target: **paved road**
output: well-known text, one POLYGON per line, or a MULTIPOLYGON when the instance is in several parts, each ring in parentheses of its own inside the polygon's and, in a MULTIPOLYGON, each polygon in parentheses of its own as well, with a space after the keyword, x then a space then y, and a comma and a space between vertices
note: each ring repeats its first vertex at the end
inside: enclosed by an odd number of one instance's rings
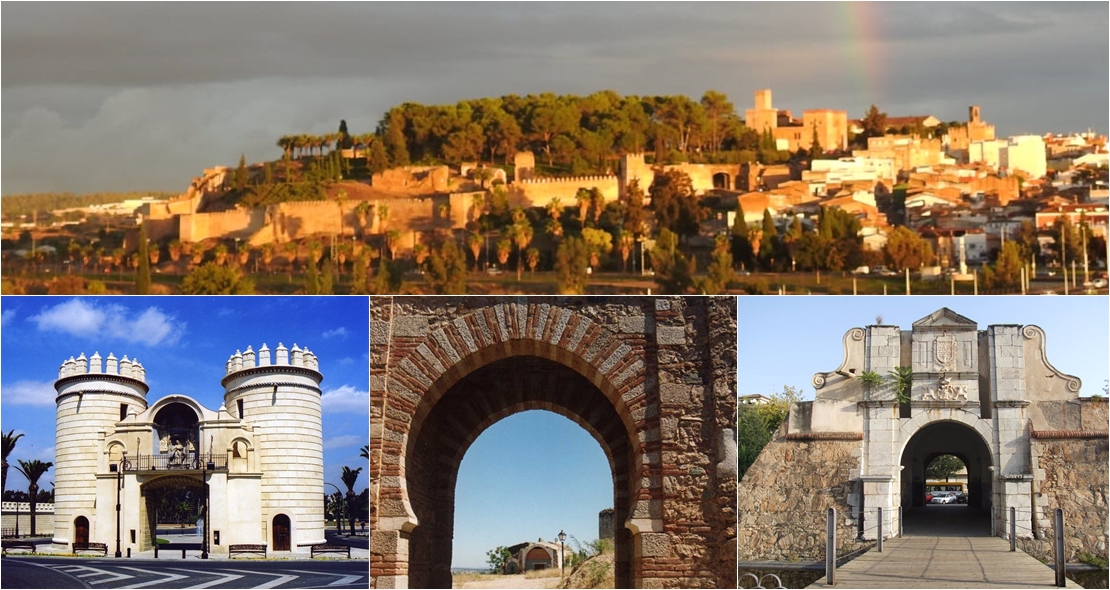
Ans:
MULTIPOLYGON (((1008 541, 992 537, 908 536, 885 540, 883 554, 873 549, 838 569, 835 576, 835 587, 864 589, 869 588, 1054 588, 1054 571, 1026 553, 1019 551, 1010 553, 1008 541)), ((826 588, 823 577, 808 588, 826 588)), ((1067 579, 1067 588, 1081 588, 1077 584, 1067 579)))
POLYGON ((367 561, 186 561, 118 560, 111 558, 87 559, 9 556, 4 558, 0 576, 0 584, 5 590, 19 588, 308 588, 366 589, 370 583, 367 561))

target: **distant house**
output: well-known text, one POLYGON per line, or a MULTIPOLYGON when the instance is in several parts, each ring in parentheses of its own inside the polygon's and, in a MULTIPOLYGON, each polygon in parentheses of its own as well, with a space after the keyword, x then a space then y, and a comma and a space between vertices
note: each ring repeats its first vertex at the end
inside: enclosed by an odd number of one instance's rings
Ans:
POLYGON ((561 547, 558 542, 546 542, 541 538, 536 542, 529 542, 519 543, 508 547, 512 557, 502 566, 502 574, 516 574, 530 571, 554 568, 561 568, 563 553, 566 547, 561 547))
POLYGON ((740 404, 754 405, 771 403, 772 399, 762 394, 749 394, 739 396, 738 399, 740 404))

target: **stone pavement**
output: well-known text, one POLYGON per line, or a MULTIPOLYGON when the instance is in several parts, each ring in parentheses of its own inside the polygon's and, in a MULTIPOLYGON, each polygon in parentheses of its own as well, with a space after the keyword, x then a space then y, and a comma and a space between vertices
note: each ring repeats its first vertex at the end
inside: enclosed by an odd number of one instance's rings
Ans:
MULTIPOLYGON (((992 537, 958 537, 909 536, 884 540, 884 552, 880 553, 873 549, 838 569, 835 576, 835 588, 1053 588, 1055 579, 1053 570, 1022 551, 1010 553, 1008 541, 992 537)), ((824 576, 808 588, 827 588, 824 576)), ((1067 588, 1081 588, 1068 579, 1067 588)))

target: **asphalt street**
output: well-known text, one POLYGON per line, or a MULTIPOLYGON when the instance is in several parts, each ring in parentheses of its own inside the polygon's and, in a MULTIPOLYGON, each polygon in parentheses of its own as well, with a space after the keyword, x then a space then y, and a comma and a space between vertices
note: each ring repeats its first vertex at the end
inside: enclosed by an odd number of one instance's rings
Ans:
POLYGON ((99 558, 94 559, 5 556, 0 569, 0 584, 5 590, 20 588, 244 588, 366 588, 369 584, 369 567, 365 560, 273 561, 151 560, 99 558))

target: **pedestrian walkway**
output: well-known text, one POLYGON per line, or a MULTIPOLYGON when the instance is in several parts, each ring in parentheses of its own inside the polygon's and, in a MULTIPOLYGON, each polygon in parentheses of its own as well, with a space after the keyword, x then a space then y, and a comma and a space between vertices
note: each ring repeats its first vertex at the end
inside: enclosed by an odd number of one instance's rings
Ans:
MULTIPOLYGON (((834 587, 866 589, 876 588, 1054 588, 1055 576, 1054 570, 1022 551, 1010 552, 1008 541, 993 537, 908 536, 884 540, 884 551, 880 553, 873 549, 836 570, 834 587)), ((808 588, 827 588, 826 579, 822 577, 808 588)), ((1067 579, 1067 588, 1082 587, 1067 579)))

